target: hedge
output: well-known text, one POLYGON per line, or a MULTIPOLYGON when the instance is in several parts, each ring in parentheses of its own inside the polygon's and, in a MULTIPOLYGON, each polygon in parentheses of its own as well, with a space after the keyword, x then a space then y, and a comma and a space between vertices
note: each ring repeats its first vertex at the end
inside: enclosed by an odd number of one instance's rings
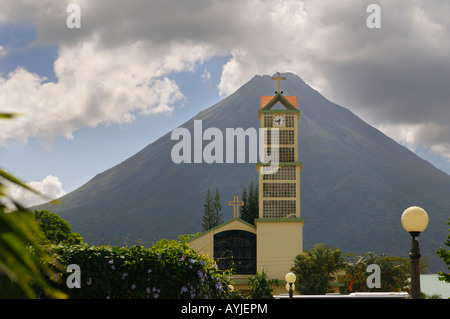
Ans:
POLYGON ((141 246, 123 247, 108 246, 64 245, 55 246, 51 249, 57 260, 63 264, 62 270, 73 264, 78 265, 80 270, 80 282, 76 283, 76 287, 70 289, 65 283, 69 281, 74 282, 76 276, 69 272, 59 271, 59 275, 63 277, 64 281, 63 291, 71 298, 101 299, 108 298, 148 298, 152 299, 205 298, 228 298, 232 295, 228 285, 232 285, 231 273, 219 270, 217 266, 211 259, 199 255, 184 242, 163 241, 149 249, 141 246))

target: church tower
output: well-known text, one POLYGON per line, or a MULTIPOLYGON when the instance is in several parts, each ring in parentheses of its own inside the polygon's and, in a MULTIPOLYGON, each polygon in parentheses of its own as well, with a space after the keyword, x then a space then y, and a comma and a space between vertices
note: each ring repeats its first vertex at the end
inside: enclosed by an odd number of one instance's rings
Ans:
POLYGON ((264 134, 261 138, 260 147, 265 154, 270 155, 278 152, 278 165, 274 172, 267 168, 270 164, 272 168, 275 163, 258 163, 257 168, 259 175, 259 218, 255 220, 257 231, 257 268, 258 272, 267 271, 269 278, 275 278, 283 280, 290 269, 296 256, 303 253, 303 229, 304 221, 300 216, 300 172, 302 168, 302 163, 298 161, 298 123, 300 112, 297 107, 297 96, 284 96, 280 88, 280 81, 287 79, 279 74, 271 80, 278 80, 278 89, 273 96, 261 96, 261 109, 257 112, 264 134))
POLYGON ((271 78, 278 81, 278 90, 274 96, 261 96, 261 108, 258 112, 262 130, 260 132, 260 148, 272 161, 264 159, 256 165, 259 175, 259 216, 254 220, 256 224, 250 224, 239 218, 238 211, 238 206, 243 204, 236 195, 229 205, 234 205, 234 218, 191 239, 188 244, 200 254, 204 254, 214 258, 220 269, 226 269, 233 268, 233 274, 237 289, 243 290, 248 289, 247 282, 247 276, 254 276, 258 272, 266 271, 269 278, 283 280, 293 265, 296 256, 303 253, 303 229, 304 221, 300 216, 300 172, 302 168, 302 163, 298 161, 298 123, 300 116, 300 112, 297 107, 297 96, 284 96, 280 88, 280 81, 286 79, 278 73, 278 77, 271 78))

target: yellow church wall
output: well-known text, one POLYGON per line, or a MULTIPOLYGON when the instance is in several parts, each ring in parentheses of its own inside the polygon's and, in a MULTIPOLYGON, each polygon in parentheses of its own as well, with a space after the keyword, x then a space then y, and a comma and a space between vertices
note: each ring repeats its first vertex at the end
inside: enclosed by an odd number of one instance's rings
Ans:
POLYGON ((214 235, 219 233, 230 230, 241 230, 250 232, 256 234, 256 230, 254 226, 249 224, 238 218, 233 218, 233 219, 209 230, 192 239, 188 242, 189 246, 193 249, 200 255, 205 255, 210 258, 214 258, 214 235))
POLYGON ((296 256, 303 253, 303 230, 304 220, 299 218, 286 218, 282 219, 256 219, 257 233, 257 269, 259 272, 266 271, 269 278, 274 279, 284 280, 286 275, 290 270, 293 265, 293 262, 296 256))

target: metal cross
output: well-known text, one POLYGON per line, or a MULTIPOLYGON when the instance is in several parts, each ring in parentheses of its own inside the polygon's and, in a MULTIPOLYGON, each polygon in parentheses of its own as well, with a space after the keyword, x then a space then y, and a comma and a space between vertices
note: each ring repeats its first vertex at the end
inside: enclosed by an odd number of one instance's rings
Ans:
POLYGON ((278 76, 276 77, 272 77, 272 80, 277 80, 278 82, 278 89, 277 93, 278 93, 282 92, 280 90, 280 81, 282 80, 286 80, 286 77, 280 77, 280 72, 278 72, 278 76))
POLYGON ((234 199, 233 201, 229 201, 228 204, 230 206, 234 206, 234 218, 239 218, 239 206, 243 206, 244 204, 244 202, 243 201, 239 201, 239 197, 236 195, 234 195, 234 199))

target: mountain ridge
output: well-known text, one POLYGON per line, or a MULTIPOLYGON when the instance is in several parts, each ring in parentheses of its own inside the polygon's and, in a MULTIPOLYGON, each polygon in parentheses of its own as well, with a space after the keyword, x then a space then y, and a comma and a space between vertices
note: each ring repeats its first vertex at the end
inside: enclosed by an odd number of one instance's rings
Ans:
MULTIPOLYGON (((348 252, 362 252, 373 251, 406 257, 409 252, 409 235, 401 228, 400 217, 404 209, 414 205, 421 206, 430 214, 430 224, 420 239, 423 255, 430 258, 433 270, 441 267, 433 252, 445 241, 447 229, 445 224, 448 219, 446 208, 450 206, 450 200, 446 198, 450 187, 450 176, 439 170, 361 119, 349 110, 329 101, 295 74, 282 73, 288 79, 281 84, 285 95, 297 95, 300 112, 299 133, 299 161, 304 163, 301 175, 301 217, 305 218, 304 237, 305 250, 317 243, 332 244, 348 252)), ((179 234, 200 232, 204 198, 207 188, 218 188, 221 195, 225 221, 233 216, 226 203, 235 194, 241 195, 242 189, 252 181, 257 182, 258 177, 255 163, 231 164, 174 164, 170 157, 170 150, 179 141, 172 141, 168 132, 126 160, 97 175, 81 187, 59 199, 60 205, 41 205, 33 209, 49 209, 70 222, 74 231, 78 231, 89 244, 109 243, 121 244, 125 241, 143 240, 148 243, 161 237, 174 238, 179 234)), ((192 132, 194 120, 202 120, 203 128, 216 127, 225 132, 226 127, 259 128, 258 115, 260 96, 274 94, 274 83, 268 75, 256 75, 228 97, 199 113, 181 125, 192 132)))

